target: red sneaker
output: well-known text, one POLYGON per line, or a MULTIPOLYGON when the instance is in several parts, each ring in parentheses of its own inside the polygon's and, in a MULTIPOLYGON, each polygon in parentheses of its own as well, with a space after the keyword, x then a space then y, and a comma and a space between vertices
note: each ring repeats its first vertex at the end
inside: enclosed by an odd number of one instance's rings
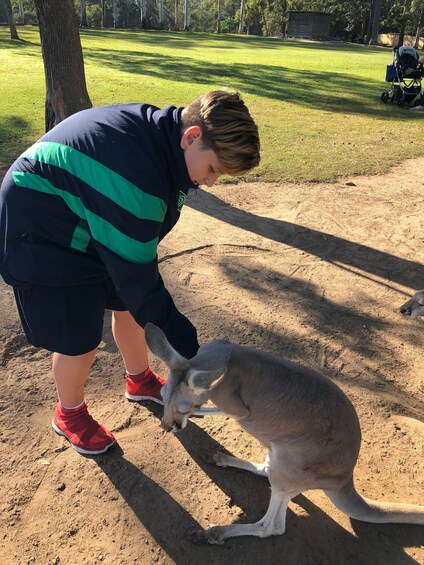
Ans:
POLYGON ((62 407, 58 400, 52 422, 52 427, 56 433, 66 438, 74 449, 79 453, 87 455, 94 455, 103 453, 109 449, 116 441, 113 435, 103 426, 93 419, 89 413, 85 402, 81 407, 74 409, 67 409, 62 407))
POLYGON ((126 388, 125 397, 131 401, 136 401, 151 400, 162 405, 164 404, 160 393, 162 387, 166 381, 166 380, 160 377, 148 368, 146 371, 137 375, 128 375, 128 373, 123 374, 126 381, 126 388))

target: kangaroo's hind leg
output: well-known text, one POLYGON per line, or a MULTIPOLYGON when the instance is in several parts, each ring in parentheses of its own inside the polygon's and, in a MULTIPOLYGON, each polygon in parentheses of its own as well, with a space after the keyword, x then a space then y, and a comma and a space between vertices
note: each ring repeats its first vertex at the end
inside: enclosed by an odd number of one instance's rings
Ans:
POLYGON ((279 535, 283 534, 285 530, 286 514, 288 502, 299 493, 289 493, 272 488, 270 503, 267 511, 263 518, 254 524, 235 524, 224 526, 215 526, 205 530, 191 532, 190 539, 195 542, 200 542, 212 544, 223 544, 226 539, 231 537, 248 536, 256 536, 262 538, 274 535, 279 535))
POLYGON ((239 458, 220 452, 214 455, 213 458, 217 466, 224 467, 232 467, 237 468, 248 471, 261 476, 268 476, 269 459, 269 455, 267 455, 265 460, 262 464, 258 464, 239 458))

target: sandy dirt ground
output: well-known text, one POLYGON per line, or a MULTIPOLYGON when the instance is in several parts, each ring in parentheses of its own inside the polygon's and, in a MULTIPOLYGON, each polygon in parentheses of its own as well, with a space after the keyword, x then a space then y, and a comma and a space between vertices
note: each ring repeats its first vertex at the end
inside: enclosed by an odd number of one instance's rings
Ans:
MULTIPOLYGON (((383 176, 344 178, 335 184, 275 185, 252 184, 224 185, 188 197, 179 224, 160 246, 161 271, 176 302, 198 327, 201 342, 225 338, 277 354, 320 370, 341 386, 355 405, 362 425, 363 443, 355 475, 358 490, 369 498, 424 504, 424 321, 404 319, 397 309, 415 289, 424 288, 424 158, 404 163, 383 176)), ((88 384, 86 397, 92 413, 115 433, 120 446, 97 458, 82 458, 51 430, 50 423, 55 400, 48 353, 27 346, 19 325, 10 288, 2 284, 0 299, 1 389, 0 400, 0 564, 106 564, 255 565, 424 564, 424 526, 371 525, 348 519, 318 490, 298 496, 289 506, 286 534, 268 539, 235 538, 220 546, 193 545, 187 538, 188 531, 233 521, 250 522, 260 519, 267 508, 270 490, 266 479, 239 470, 216 468, 208 462, 212 453, 222 450, 261 462, 265 451, 232 420, 218 416, 193 419, 181 434, 164 434, 160 427, 161 407, 128 403, 124 397, 123 366, 110 334, 110 319, 106 316, 104 338, 88 384)), ((164 373, 164 368, 152 357, 152 366, 164 373)))

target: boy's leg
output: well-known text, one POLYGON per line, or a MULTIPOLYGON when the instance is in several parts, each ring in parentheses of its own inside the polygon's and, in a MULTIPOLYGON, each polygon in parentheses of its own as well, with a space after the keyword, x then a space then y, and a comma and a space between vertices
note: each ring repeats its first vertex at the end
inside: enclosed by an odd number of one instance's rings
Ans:
POLYGON ((103 453, 115 443, 115 438, 107 429, 92 418, 88 412, 87 406, 84 401, 84 389, 97 349, 97 348, 85 354, 70 356, 55 352, 53 356, 53 374, 57 390, 58 399, 52 422, 53 429, 60 435, 68 439, 74 449, 80 453, 90 455, 103 453))
POLYGON ((127 311, 112 311, 112 332, 116 343, 120 351, 124 361, 126 370, 130 374, 135 375, 145 371, 149 365, 147 353, 147 348, 144 336, 144 330, 136 322, 131 314, 127 311))
POLYGON ((84 400, 84 389, 97 349, 97 348, 85 354, 76 356, 70 356, 59 353, 53 353, 53 376, 55 381, 58 397, 62 407, 71 408, 81 405, 84 400))
POLYGON ((97 454, 105 451, 115 443, 115 439, 111 433, 91 417, 84 401, 84 388, 98 345, 101 341, 104 315, 109 290, 105 283, 85 285, 77 285, 62 287, 35 285, 24 285, 14 289, 18 310, 28 342, 37 347, 43 348, 53 352, 53 373, 59 399, 56 405, 52 425, 55 431, 68 439, 74 449, 83 454, 97 454))
POLYGON ((144 336, 144 331, 137 323, 128 311, 112 311, 112 330, 115 341, 120 351, 124 361, 126 371, 124 376, 126 380, 126 391, 125 395, 128 400, 133 401, 152 400, 163 405, 163 401, 160 392, 165 380, 153 373, 149 367, 147 348, 144 336))

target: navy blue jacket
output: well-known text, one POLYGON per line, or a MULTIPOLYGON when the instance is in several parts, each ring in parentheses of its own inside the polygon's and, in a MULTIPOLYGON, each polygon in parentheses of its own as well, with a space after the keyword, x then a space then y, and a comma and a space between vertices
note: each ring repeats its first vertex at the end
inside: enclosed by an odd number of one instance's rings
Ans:
POLYGON ((174 347, 182 354, 191 357, 198 348, 195 328, 176 308, 158 272, 157 244, 172 228, 179 219, 181 207, 189 189, 194 187, 188 175, 183 152, 180 146, 180 109, 171 106, 162 110, 146 104, 126 104, 86 110, 73 115, 56 126, 18 158, 6 175, 0 193, 0 272, 6 282, 11 285, 36 284, 59 287, 99 282, 111 278, 121 299, 142 328, 149 321, 161 327, 174 347))

